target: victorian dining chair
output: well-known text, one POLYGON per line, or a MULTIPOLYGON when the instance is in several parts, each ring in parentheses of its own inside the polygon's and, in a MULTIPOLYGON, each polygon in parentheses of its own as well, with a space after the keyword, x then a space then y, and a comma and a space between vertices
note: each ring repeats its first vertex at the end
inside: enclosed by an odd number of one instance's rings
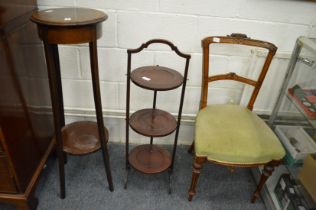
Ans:
POLYGON ((251 39, 243 34, 233 34, 229 36, 215 36, 204 38, 202 41, 203 52, 202 85, 200 108, 196 118, 195 131, 195 138, 188 152, 194 151, 194 159, 191 185, 188 194, 188 200, 191 201, 196 192, 196 188, 202 165, 207 161, 229 167, 231 169, 238 167, 246 168, 263 166, 262 174, 258 185, 250 201, 254 202, 258 197, 263 186, 268 178, 272 173, 275 167, 279 165, 281 160, 284 156, 285 152, 281 144, 276 136, 263 120, 256 115, 252 110, 256 99, 268 70, 273 57, 277 51, 277 47, 272 43, 251 39), (209 69, 210 47, 216 44, 236 45, 245 45, 251 48, 262 48, 267 52, 263 66, 258 77, 254 79, 231 72, 226 74, 215 75, 209 76, 209 69), (247 106, 232 104, 208 104, 208 97, 209 83, 220 80, 231 80, 243 83, 252 86, 252 89, 247 106))

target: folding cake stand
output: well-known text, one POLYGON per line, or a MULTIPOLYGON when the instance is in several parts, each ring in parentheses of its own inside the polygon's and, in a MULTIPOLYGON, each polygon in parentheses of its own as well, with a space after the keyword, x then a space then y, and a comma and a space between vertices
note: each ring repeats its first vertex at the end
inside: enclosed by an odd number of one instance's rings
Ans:
POLYGON ((169 193, 171 193, 171 178, 176 150, 180 124, 188 70, 190 55, 180 52, 177 47, 167 40, 158 39, 154 39, 142 44, 138 49, 131 49, 127 50, 128 55, 127 78, 126 111, 126 165, 125 190, 127 187, 129 170, 131 166, 138 171, 147 174, 155 174, 167 171, 169 171, 169 193), (139 53, 145 48, 154 43, 166 44, 179 56, 186 60, 184 72, 184 77, 177 71, 166 67, 158 66, 144 66, 131 71, 131 64, 132 54, 139 53), (170 113, 156 108, 157 91, 166 91, 175 89, 182 85, 182 88, 177 120, 170 113), (142 88, 153 91, 153 107, 139 110, 130 115, 130 81, 142 88), (174 132, 176 130, 173 148, 172 155, 165 149, 159 146, 153 145, 153 138, 166 136, 174 132), (138 145, 129 152, 129 127, 139 134, 150 137, 150 144, 138 145))

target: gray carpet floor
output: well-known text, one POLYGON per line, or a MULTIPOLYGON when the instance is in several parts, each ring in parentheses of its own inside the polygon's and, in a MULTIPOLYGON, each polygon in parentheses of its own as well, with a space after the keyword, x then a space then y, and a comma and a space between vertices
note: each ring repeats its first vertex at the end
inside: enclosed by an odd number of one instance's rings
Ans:
MULTIPOLYGON (((66 175, 66 199, 59 199, 59 186, 58 177, 57 160, 53 158, 49 160, 47 166, 43 172, 38 186, 36 191, 36 195, 39 199, 38 210, 99 210, 103 209, 116 210, 138 210, 179 209, 183 210, 190 209, 225 209, 260 210, 266 209, 261 199, 258 199, 255 204, 250 204, 250 198, 256 187, 249 169, 236 169, 235 173, 230 173, 226 167, 210 164, 206 164, 201 173, 197 189, 197 193, 192 202, 187 202, 187 192, 191 180, 192 162, 192 156, 187 153, 187 146, 178 146, 174 171, 172 179, 172 194, 168 195, 168 174, 164 173, 155 175, 147 175, 131 170, 128 186, 127 190, 123 189, 125 172, 124 167, 124 145, 116 144, 109 144, 112 172, 115 190, 111 193, 108 189, 103 163, 100 151, 90 155, 78 157, 79 156, 68 156, 68 162, 65 167, 66 175)), ((14 208, 0 203, 0 209, 5 210, 10 210, 14 208)))

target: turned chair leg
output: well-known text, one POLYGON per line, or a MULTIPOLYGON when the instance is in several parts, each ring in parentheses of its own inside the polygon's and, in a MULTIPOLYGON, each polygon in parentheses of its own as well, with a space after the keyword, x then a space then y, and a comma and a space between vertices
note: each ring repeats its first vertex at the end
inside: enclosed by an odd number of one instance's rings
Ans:
POLYGON ((263 170, 262 173, 259 183, 256 190, 253 195, 251 199, 251 203, 254 203, 259 196, 262 189, 265 183, 269 177, 270 177, 274 170, 274 165, 273 165, 269 163, 265 165, 263 170))
POLYGON ((195 190, 198 180, 200 173, 201 167, 202 169, 202 165, 206 160, 206 158, 204 157, 196 157, 195 155, 195 160, 193 164, 192 179, 190 188, 188 194, 189 194, 188 199, 190 201, 192 201, 193 196, 196 194, 196 190, 195 190))
POLYGON ((193 141, 189 149, 188 148, 188 153, 192 154, 192 153, 194 150, 194 141, 193 141))

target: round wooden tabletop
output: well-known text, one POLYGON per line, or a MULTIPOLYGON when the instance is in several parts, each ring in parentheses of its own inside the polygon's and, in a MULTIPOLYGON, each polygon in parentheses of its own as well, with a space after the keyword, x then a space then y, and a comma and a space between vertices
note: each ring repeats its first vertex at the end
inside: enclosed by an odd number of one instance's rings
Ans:
POLYGON ((156 66, 146 66, 135 69, 131 73, 131 80, 137 85, 144 88, 152 90, 170 90, 179 87, 183 82, 183 76, 178 72, 172 69, 166 67, 156 66))
POLYGON ((137 111, 131 115, 130 120, 130 125, 133 130, 143 135, 150 137, 160 137, 168 135, 174 131, 176 129, 177 125, 176 119, 169 113, 165 111, 157 109, 143 109, 138 111, 137 111))
MULTIPOLYGON (((62 128, 63 150, 67 153, 75 155, 83 155, 91 153, 96 151, 101 148, 100 143, 98 131, 98 126, 96 122, 88 121, 79 121, 77 122, 71 123, 62 128)), ((108 141, 108 132, 106 128, 104 128, 106 141, 108 141)))
POLYGON ((109 17, 103 12, 98 10, 86 8, 53 8, 55 9, 51 9, 36 11, 32 13, 31 19, 33 22, 44 25, 57 26, 76 26, 93 24, 101 22, 107 19, 109 17))
POLYGON ((142 145, 138 146, 131 150, 130 154, 129 155, 129 161, 132 166, 137 170, 141 172, 149 174, 160 173, 168 169, 171 164, 171 157, 168 151, 158 146, 154 145, 150 145, 146 144, 147 145, 142 145))

